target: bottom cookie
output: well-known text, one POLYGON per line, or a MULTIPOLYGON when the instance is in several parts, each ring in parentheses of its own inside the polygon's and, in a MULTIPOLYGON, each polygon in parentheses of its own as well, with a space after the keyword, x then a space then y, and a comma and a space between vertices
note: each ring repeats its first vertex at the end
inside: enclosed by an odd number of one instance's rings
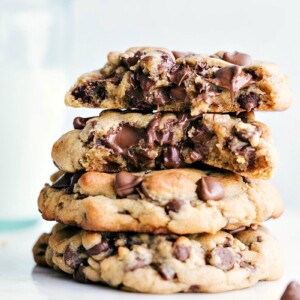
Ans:
POLYGON ((231 234, 222 230, 213 235, 204 234, 181 236, 171 234, 167 235, 160 235, 129 233, 92 232, 69 226, 56 224, 50 234, 43 234, 34 245, 33 252, 35 261, 39 265, 52 267, 73 275, 74 279, 81 282, 101 282, 116 288, 143 293, 159 293, 164 294, 182 292, 221 292, 249 287, 261 280, 276 280, 283 274, 283 256, 279 244, 264 227, 260 227, 256 230, 249 229, 231 234))

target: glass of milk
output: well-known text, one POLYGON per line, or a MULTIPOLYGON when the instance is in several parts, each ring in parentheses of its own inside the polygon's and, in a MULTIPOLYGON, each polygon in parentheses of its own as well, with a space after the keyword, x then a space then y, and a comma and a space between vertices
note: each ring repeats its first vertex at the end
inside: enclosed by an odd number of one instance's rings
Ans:
POLYGON ((24 1, 8 0, 1 3, 0 18, 0 105, 1 117, 0 180, 1 184, 0 211, 0 230, 19 228, 34 224, 40 218, 37 206, 37 197, 44 183, 49 181, 49 177, 55 170, 50 154, 52 145, 62 130, 63 98, 67 88, 65 68, 68 57, 68 17, 67 11, 69 1, 24 1))

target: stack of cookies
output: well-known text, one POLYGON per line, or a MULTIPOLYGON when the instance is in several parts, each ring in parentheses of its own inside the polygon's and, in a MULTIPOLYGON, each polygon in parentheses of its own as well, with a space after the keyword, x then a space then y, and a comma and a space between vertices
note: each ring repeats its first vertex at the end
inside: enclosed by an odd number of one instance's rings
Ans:
POLYGON ((261 280, 276 280, 281 276, 283 269, 282 254, 278 243, 261 223, 271 218, 279 218, 284 207, 276 188, 268 180, 276 167, 277 156, 268 127, 255 120, 253 110, 266 111, 283 110, 289 107, 291 96, 287 80, 274 64, 253 61, 249 55, 237 52, 219 52, 213 55, 174 52, 160 48, 130 48, 126 53, 115 52, 108 54, 108 61, 102 69, 82 75, 66 96, 65 101, 68 106, 108 109, 91 118, 75 118, 72 130, 63 135, 53 146, 52 158, 59 171, 51 177, 52 185, 46 184, 39 195, 38 206, 44 219, 58 221, 50 234, 43 234, 33 248, 36 264, 53 267, 71 275, 80 282, 100 282, 120 289, 147 293, 218 292, 249 287, 261 280))

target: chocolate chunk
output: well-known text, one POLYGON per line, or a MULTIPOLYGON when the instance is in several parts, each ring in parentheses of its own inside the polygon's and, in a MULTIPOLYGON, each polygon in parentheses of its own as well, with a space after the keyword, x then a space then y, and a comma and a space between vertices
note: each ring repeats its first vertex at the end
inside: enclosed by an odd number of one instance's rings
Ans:
POLYGON ((194 162, 199 161, 203 159, 203 155, 195 151, 191 150, 189 153, 189 156, 192 162, 194 162))
POLYGON ((224 248, 228 247, 232 247, 233 245, 233 239, 230 237, 225 237, 225 243, 224 241, 223 246, 224 248))
POLYGON ((198 160, 202 159, 208 155, 209 148, 208 147, 208 143, 214 136, 214 134, 213 133, 208 131, 208 129, 204 126, 199 126, 201 127, 196 128, 194 132, 192 138, 191 136, 190 140, 194 145, 194 151, 198 153, 198 160))
POLYGON ((71 183, 71 179, 73 175, 72 173, 65 173, 57 179, 52 185, 51 187, 54 188, 59 189, 63 189, 69 187, 70 183, 71 183))
POLYGON ((169 146, 171 147, 164 148, 163 153, 163 165, 167 168, 177 168, 181 166, 182 165, 182 161, 180 157, 180 151, 177 147, 173 146, 169 146))
POLYGON ((136 186, 137 186, 143 181, 143 177, 141 176, 136 176, 128 172, 124 171, 122 171, 116 175, 114 183, 115 190, 118 196, 121 197, 126 197, 126 196, 134 193, 135 191, 136 186))
POLYGON ((74 271, 73 276, 74 280, 81 283, 87 283, 88 281, 88 280, 85 275, 84 271, 85 267, 83 264, 79 264, 81 265, 74 271))
POLYGON ((257 238, 257 242, 263 242, 263 237, 259 235, 260 236, 257 236, 256 240, 257 238))
POLYGON ((158 112, 150 123, 147 130, 147 146, 152 149, 155 145, 155 141, 156 142, 160 145, 175 145, 174 126, 177 126, 182 127, 181 129, 184 130, 183 128, 185 125, 186 127, 186 121, 182 118, 184 117, 179 117, 183 120, 174 119, 168 120, 165 124, 163 128, 159 128, 161 119, 161 116, 158 112))
POLYGON ((139 50, 136 52, 135 52, 133 56, 127 57, 122 57, 120 58, 121 62, 125 67, 129 68, 137 64, 138 60, 142 57, 143 54, 144 53, 139 50))
POLYGON ((173 200, 172 200, 168 203, 167 204, 165 207, 165 208, 167 212, 172 211, 178 213, 181 208, 184 204, 184 201, 183 200, 175 199, 173 200))
POLYGON ((299 282, 295 281, 293 281, 289 283, 280 299, 281 300, 300 300, 300 286, 299 282))
POLYGON ((214 178, 209 176, 206 176, 201 178, 201 179, 197 181, 197 187, 196 191, 199 199, 204 200, 202 201, 215 200, 219 200, 223 199, 225 194, 224 189, 222 185, 218 180, 214 178))
POLYGON ((159 274, 164 278, 162 279, 168 280, 172 280, 174 279, 176 274, 175 275, 175 271, 168 265, 164 264, 162 265, 160 265, 157 270, 159 274))
POLYGON ((201 292, 201 286, 199 285, 191 285, 188 290, 188 292, 193 293, 197 293, 201 292))
POLYGON ((73 192, 74 187, 76 183, 77 183, 81 176, 82 176, 83 172, 76 172, 75 174, 74 172, 71 178, 69 186, 65 189, 66 194, 72 194, 73 192))
POLYGON ((153 99, 153 101, 157 106, 162 105, 164 105, 170 101, 170 99, 167 94, 165 90, 161 89, 157 89, 155 90, 154 90, 152 95, 153 99))
POLYGON ((108 147, 112 149, 113 149, 116 154, 121 154, 128 155, 127 150, 131 147, 137 144, 138 144, 139 140, 143 137, 143 130, 134 127, 126 124, 122 124, 117 130, 111 130, 105 135, 103 139, 103 143, 108 147))
POLYGON ((63 256, 65 264, 71 268, 75 270, 76 269, 77 269, 82 261, 82 260, 79 256, 79 252, 70 247, 72 246, 68 246, 64 252, 63 256))
POLYGON ((185 88, 180 86, 172 88, 170 90, 170 98, 176 100, 183 102, 185 101, 187 97, 187 93, 185 88))
POLYGON ((135 259, 135 261, 125 268, 126 271, 133 271, 137 269, 142 268, 148 265, 149 264, 145 262, 145 260, 138 256, 135 259))
POLYGON ((240 66, 237 66, 233 65, 235 66, 231 66, 220 68, 215 74, 215 78, 207 80, 209 81, 216 85, 229 90, 231 95, 232 100, 234 100, 238 94, 239 90, 250 85, 252 81, 252 77, 250 74, 246 74, 242 69, 240 66))
POLYGON ((129 87, 126 91, 126 97, 129 98, 135 107, 139 108, 140 104, 143 108, 144 96, 134 73, 132 72, 130 72, 129 77, 129 87))
POLYGON ((157 138, 156 135, 156 131, 158 130, 161 119, 161 115, 160 113, 156 113, 153 119, 149 124, 147 130, 147 145, 149 148, 153 148, 154 146, 154 142, 155 142, 157 138))
POLYGON ((220 269, 224 271, 227 271, 233 268, 236 260, 234 254, 228 249, 230 248, 217 247, 210 253, 208 257, 209 259, 209 263, 220 269))
POLYGON ((192 72, 191 68, 187 65, 177 65, 173 67, 168 74, 168 79, 169 77, 170 82, 175 84, 178 86, 182 85, 183 81, 189 78, 192 73, 192 72))
POLYGON ((73 125, 74 129, 83 129, 86 125, 87 121, 92 118, 94 117, 87 118, 77 117, 73 120, 73 125))
POLYGON ((106 79, 102 79, 94 82, 89 82, 88 84, 77 87, 73 90, 71 94, 76 99, 82 99, 83 103, 88 103, 92 101, 93 96, 96 97, 101 100, 105 99, 106 95, 105 87, 104 86, 106 79))
POLYGON ((251 92, 247 94, 243 94, 238 97, 237 102, 239 103, 240 107, 244 109, 248 112, 249 112, 258 107, 259 100, 260 96, 252 92, 251 92))
POLYGON ((87 95, 85 91, 87 86, 85 84, 84 86, 80 86, 75 88, 72 92, 72 96, 76 99, 83 99, 81 100, 85 103, 87 103, 91 101, 91 97, 88 95, 87 95))
POLYGON ((144 93, 149 93, 149 92, 155 84, 155 82, 149 78, 148 77, 147 75, 141 72, 140 72, 136 74, 136 78, 139 83, 141 88, 144 93))
POLYGON ((172 56, 166 53, 162 53, 161 58, 161 62, 158 66, 159 69, 171 69, 174 65, 174 60, 172 56))
POLYGON ((230 63, 235 64, 241 66, 251 65, 252 63, 252 59, 250 55, 243 53, 235 51, 233 52, 224 52, 222 59, 230 63))
POLYGON ((102 241, 98 244, 89 249, 86 250, 89 255, 94 256, 92 255, 97 255, 101 253, 105 252, 109 250, 110 246, 107 240, 103 238, 102 237, 102 241))
POLYGON ((189 247, 182 245, 176 244, 173 250, 173 255, 174 257, 182 262, 185 262, 190 256, 190 251, 191 251, 190 247, 189 247))
POLYGON ((82 176, 83 172, 78 172, 74 173, 65 173, 54 182, 51 187, 53 188, 60 189, 66 189, 66 193, 68 194, 72 194, 73 192, 74 185, 78 182, 79 178, 82 176))

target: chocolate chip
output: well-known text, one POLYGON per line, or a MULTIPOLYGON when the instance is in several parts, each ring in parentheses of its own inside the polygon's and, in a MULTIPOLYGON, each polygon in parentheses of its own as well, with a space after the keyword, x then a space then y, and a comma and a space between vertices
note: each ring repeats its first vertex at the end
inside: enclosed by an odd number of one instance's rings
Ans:
POLYGON ((134 193, 135 191, 136 186, 137 186, 143 181, 143 177, 141 176, 136 176, 128 172, 124 171, 122 171, 116 175, 114 183, 115 190, 118 196, 121 197, 126 197, 126 196, 134 193))
POLYGON ((205 126, 201 126, 197 128, 196 128, 194 132, 192 138, 191 136, 190 140, 194 145, 194 151, 198 153, 198 157, 197 160, 199 160, 201 154, 201 159, 202 159, 208 155, 209 147, 208 149, 208 144, 210 140, 214 137, 214 134, 208 130, 205 126))
POLYGON ((176 244, 173 250, 173 255, 174 257, 182 262, 185 262, 190 256, 190 251, 191 251, 190 247, 184 246, 185 245, 176 244))
POLYGON ((149 93, 149 92, 155 84, 156 83, 152 80, 145 74, 141 72, 136 74, 136 78, 139 83, 141 88, 144 93, 149 93))
POLYGON ((224 52, 222 59, 233 64, 235 64, 241 66, 251 65, 252 63, 252 59, 250 55, 236 51, 232 52, 224 52))
POLYGON ((232 238, 228 237, 225 237, 225 243, 224 241, 223 246, 224 248, 228 247, 232 247, 233 246, 233 242, 232 238))
POLYGON ((74 187, 76 183, 77 183, 81 176, 82 176, 83 172, 76 172, 75 174, 74 172, 71 178, 69 186, 65 189, 66 194, 72 194, 73 192, 74 187))
POLYGON ((188 290, 188 292, 193 293, 197 293, 201 292, 201 286, 199 285, 191 285, 188 290))
POLYGON ((71 179, 73 175, 72 173, 65 173, 57 179, 52 185, 51 188, 61 189, 69 187, 70 183, 71 183, 71 179))
POLYGON ((75 270, 76 269, 77 269, 82 261, 83 260, 79 257, 79 253, 70 246, 68 246, 64 252, 63 256, 65 264, 71 268, 75 270))
POLYGON ((164 265, 160 265, 157 270, 159 274, 164 278, 162 279, 168 280, 172 280, 174 279, 176 274, 174 270, 168 265, 166 264, 162 264, 164 265))
POLYGON ((85 103, 89 103, 91 102, 93 97, 95 97, 101 100, 105 99, 106 95, 104 84, 106 80, 105 78, 94 82, 89 82, 88 84, 77 87, 73 90, 71 94, 76 99, 81 99, 85 103))
POLYGON ((172 56, 166 53, 162 53, 161 58, 161 62, 158 66, 159 69, 171 69, 174 65, 174 61, 172 56))
POLYGON ((173 146, 169 146, 171 147, 164 148, 163 153, 163 165, 167 168, 177 168, 181 166, 182 165, 182 161, 180 157, 180 151, 177 147, 173 146))
POLYGON ((71 93, 73 97, 77 100, 78 99, 83 99, 81 100, 85 103, 87 103, 91 101, 91 97, 88 95, 87 95, 85 91, 87 86, 85 84, 84 86, 80 86, 75 88, 72 92, 73 93, 71 93))
POLYGON ((300 300, 300 286, 299 282, 295 281, 291 281, 286 288, 283 294, 280 299, 281 300, 300 300))
POLYGON ((131 147, 137 144, 141 138, 142 138, 143 134, 142 130, 139 129, 134 127, 127 124, 123 124, 116 130, 111 130, 105 135, 103 139, 103 143, 108 147, 112 149, 113 149, 116 154, 122 154, 126 156, 128 155, 128 154, 127 150, 131 147))
POLYGON ((125 67, 129 68, 137 64, 138 60, 142 57, 143 54, 144 53, 139 50, 136 52, 135 52, 133 56, 126 57, 122 57, 120 58, 121 62, 125 67))
POLYGON ((147 146, 151 148, 155 147, 154 146, 154 144, 157 138, 156 135, 156 131, 158 130, 161 119, 161 115, 160 113, 156 113, 154 116, 153 120, 149 123, 147 130, 147 146))
POLYGON ((259 235, 260 236, 257 236, 256 240, 257 238, 257 242, 263 242, 263 237, 259 235))
POLYGON ((203 159, 203 155, 202 154, 197 152, 193 150, 192 149, 189 153, 189 156, 192 162, 194 162, 199 161, 203 159))
POLYGON ((175 100, 184 102, 185 101, 187 97, 187 93, 184 87, 179 86, 177 87, 171 88, 170 91, 170 98, 175 100))
POLYGON ((184 205, 184 201, 183 200, 175 199, 173 200, 172 200, 168 203, 167 204, 165 207, 165 208, 168 214, 169 210, 170 211, 178 213, 183 205, 184 205))
POLYGON ((182 83, 192 75, 192 71, 190 67, 187 65, 177 65, 173 67, 168 74, 168 78, 170 81, 170 82, 175 84, 178 86, 182 85, 182 83))
POLYGON ((126 91, 126 95, 125 93, 126 98, 128 98, 132 106, 139 109, 142 109, 148 106, 145 103, 146 99, 145 99, 141 88, 138 82, 134 73, 132 72, 130 72, 128 81, 129 85, 129 87, 126 91))
POLYGON ((201 179, 197 181, 197 187, 196 191, 199 199, 204 200, 202 201, 215 200, 219 200, 223 199, 225 194, 224 189, 222 185, 218 180, 214 178, 209 176, 206 176, 201 178, 201 179))
POLYGON ((133 271, 137 269, 142 268, 148 265, 149 264, 145 262, 145 260, 138 256, 135 258, 135 262, 132 264, 131 264, 124 269, 127 271, 133 271))
POLYGON ((169 96, 168 96, 166 91, 162 89, 157 89, 152 92, 153 101, 154 103, 159 106, 160 105, 164 105, 170 101, 170 100, 169 96))
POLYGON ((84 272, 85 266, 82 264, 80 264, 78 268, 74 271, 73 276, 74 280, 81 283, 87 283, 88 281, 84 272))
POLYGON ((73 120, 73 125, 74 129, 83 129, 86 125, 87 121, 92 118, 94 117, 87 118, 77 117, 73 120))
POLYGON ((92 256, 97 255, 101 253, 106 252, 110 249, 110 246, 107 240, 103 238, 102 237, 102 241, 98 244, 89 249, 86 250, 88 254, 92 256))
POLYGON ((250 74, 246 74, 242 69, 240 66, 233 65, 233 66, 224 67, 219 69, 215 74, 215 78, 214 79, 210 79, 209 81, 216 85, 229 90, 233 101, 236 97, 240 89, 249 86, 252 81, 252 77, 250 74))
POLYGON ((208 257, 209 259, 209 263, 220 269, 224 271, 227 271, 233 268, 235 263, 235 257, 233 253, 228 249, 230 248, 217 247, 210 253, 208 257))
POLYGON ((240 107, 244 109, 248 112, 249 112, 258 107, 259 99, 260 99, 259 95, 258 95, 253 92, 251 92, 247 94, 243 94, 238 97, 237 102, 239 103, 240 107))

